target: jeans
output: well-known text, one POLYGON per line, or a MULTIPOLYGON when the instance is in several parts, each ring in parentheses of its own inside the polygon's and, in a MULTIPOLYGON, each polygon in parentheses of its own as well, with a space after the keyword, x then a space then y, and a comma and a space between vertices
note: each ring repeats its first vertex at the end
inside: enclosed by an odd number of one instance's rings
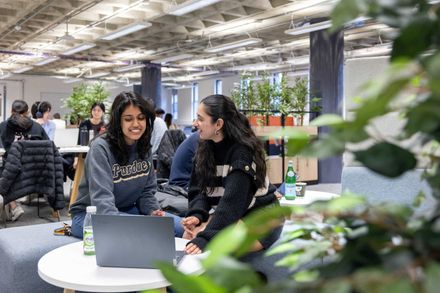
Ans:
MULTIPOLYGON (((74 214, 72 218, 71 232, 73 236, 82 239, 83 237, 83 225, 86 212, 80 212, 82 213, 74 214)), ((183 233, 183 227, 181 223, 182 218, 173 214, 165 212, 165 216, 172 217, 174 222, 174 233, 175 237, 182 237, 183 233)), ((134 207, 130 209, 123 212, 120 212, 120 215, 138 215, 140 214, 138 209, 134 205, 134 207)))

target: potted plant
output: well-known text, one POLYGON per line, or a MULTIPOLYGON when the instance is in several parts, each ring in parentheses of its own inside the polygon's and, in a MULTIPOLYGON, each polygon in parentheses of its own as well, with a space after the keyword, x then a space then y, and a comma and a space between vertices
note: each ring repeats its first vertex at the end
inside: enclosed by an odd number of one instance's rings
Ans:
POLYGON ((74 125, 79 125, 80 122, 90 117, 90 109, 92 105, 96 102, 101 102, 106 103, 108 98, 109 94, 105 89, 102 83, 96 83, 91 85, 85 84, 81 84, 78 86, 74 87, 71 95, 62 102, 64 102, 63 107, 68 107, 71 111, 66 118, 74 125))
POLYGON ((280 97, 279 108, 280 113, 284 115, 285 122, 284 125, 287 126, 294 126, 294 120, 292 116, 291 117, 291 113, 294 109, 294 98, 295 98, 293 94, 292 87, 288 87, 287 80, 285 75, 283 75, 281 82, 279 94, 280 97))

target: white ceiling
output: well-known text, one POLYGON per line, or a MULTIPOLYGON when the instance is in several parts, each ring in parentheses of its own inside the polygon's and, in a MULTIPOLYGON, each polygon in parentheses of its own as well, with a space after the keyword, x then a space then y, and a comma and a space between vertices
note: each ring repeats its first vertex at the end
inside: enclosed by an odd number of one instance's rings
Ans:
MULTIPOLYGON (((33 66, 24 74, 50 75, 76 77, 94 76, 99 73, 111 73, 102 80, 139 80, 140 69, 123 72, 114 71, 129 64, 144 61, 159 63, 161 59, 180 59, 167 62, 162 69, 163 82, 185 82, 199 78, 206 78, 207 74, 196 77, 198 71, 209 71, 214 74, 229 74, 233 72, 257 70, 294 71, 307 67, 307 57, 309 53, 308 33, 295 36, 286 34, 285 30, 305 25, 312 19, 328 17, 333 6, 337 1, 329 0, 224 0, 179 16, 170 14, 177 5, 188 2, 205 2, 209 0, 47 0, 0 0, 0 77, 27 66, 33 66), (107 42, 99 38, 122 27, 140 21, 150 22, 152 26, 107 42), (206 52, 208 48, 249 38, 262 40, 258 43, 220 52, 206 52), (95 47, 67 56, 62 53, 83 43, 94 43, 95 47), (50 57, 61 58, 45 65, 35 66, 37 62, 50 57)), ((389 53, 389 48, 383 49, 383 44, 389 43, 392 36, 392 29, 366 20, 350 25, 345 29, 345 48, 347 57, 356 57, 360 54, 381 55, 389 53), (371 50, 379 46, 382 50, 371 50)))

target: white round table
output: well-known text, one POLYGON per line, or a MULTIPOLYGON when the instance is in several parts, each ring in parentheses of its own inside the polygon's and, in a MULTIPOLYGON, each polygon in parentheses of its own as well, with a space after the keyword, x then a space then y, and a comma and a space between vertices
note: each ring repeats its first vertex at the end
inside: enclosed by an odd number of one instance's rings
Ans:
MULTIPOLYGON (((150 289, 163 288, 170 285, 170 284, 161 273, 160 270, 154 269, 121 268, 99 267, 96 263, 95 256, 84 256, 81 241, 60 247, 49 252, 42 257, 38 263, 38 272, 40 277, 45 281, 58 287, 65 288, 65 292, 72 292, 71 290, 89 291, 98 292, 119 292, 145 290, 150 289)), ((200 262, 201 255, 186 255, 179 264, 178 269, 187 274, 195 274, 203 272, 200 262)), ((176 250, 183 250, 188 240, 176 238, 176 250)))
POLYGON ((305 196, 303 197, 297 197, 293 200, 288 200, 283 197, 280 200, 280 205, 283 206, 301 206, 308 205, 316 201, 327 201, 340 196, 337 194, 327 192, 317 191, 307 190, 306 188, 305 196))

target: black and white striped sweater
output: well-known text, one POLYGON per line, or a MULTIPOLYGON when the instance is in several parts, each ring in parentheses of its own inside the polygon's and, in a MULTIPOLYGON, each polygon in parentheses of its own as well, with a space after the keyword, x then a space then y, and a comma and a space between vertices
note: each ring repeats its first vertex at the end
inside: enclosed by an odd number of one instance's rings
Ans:
POLYGON ((208 221, 210 208, 215 208, 215 211, 205 230, 199 233, 196 238, 191 241, 203 250, 208 242, 221 230, 231 224, 235 223, 242 218, 251 212, 259 208, 273 204, 278 202, 274 193, 275 187, 270 184, 267 176, 264 187, 257 189, 255 182, 255 164, 253 161, 253 153, 245 146, 224 141, 217 143, 213 143, 214 147, 217 170, 216 186, 213 186, 213 193, 209 195, 201 192, 197 185, 197 179, 194 171, 192 175, 188 194, 189 202, 189 210, 186 216, 194 216, 198 218, 203 222, 208 221))

